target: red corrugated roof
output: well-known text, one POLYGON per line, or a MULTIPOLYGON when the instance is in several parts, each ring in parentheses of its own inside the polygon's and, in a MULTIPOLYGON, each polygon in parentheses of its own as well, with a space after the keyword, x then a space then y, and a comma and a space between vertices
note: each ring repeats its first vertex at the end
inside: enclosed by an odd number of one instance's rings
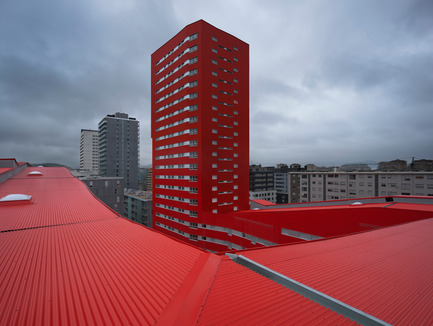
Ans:
MULTIPOLYGON (((111 325, 135 324, 208 325, 243 324, 247 325, 302 324, 355 324, 351 320, 282 286, 232 261, 228 257, 212 254, 170 238, 162 234, 120 217, 95 198, 82 183, 63 168, 28 168, 0 185, 0 197, 12 193, 32 194, 33 201, 25 205, 0 205, 0 325, 84 324, 111 325), (28 176, 29 171, 42 171, 42 176, 28 176)), ((392 323, 409 324, 427 324, 432 322, 433 290, 431 275, 433 275, 432 241, 433 221, 427 220, 345 237, 241 252, 245 256, 381 319, 392 323)))
POLYGON ((244 251, 240 254, 273 270, 392 324, 413 325, 431 324, 433 320, 433 220, 429 219, 349 236, 294 245, 288 245, 271 248, 244 251))
POLYGON ((97 200, 78 179, 73 178, 66 169, 39 168, 44 174, 39 177, 26 177, 31 169, 27 169, 0 185, 1 194, 12 192, 27 193, 35 197, 34 204, 0 207, 0 219, 2 226, 0 238, 0 325, 19 324, 23 325, 62 324, 110 324, 114 325, 133 324, 153 324, 181 286, 202 255, 209 255, 200 249, 184 244, 118 216, 97 200))
POLYGON ((356 323, 268 279, 244 267, 232 262, 228 257, 224 257, 220 265, 198 320, 197 325, 325 325, 356 325, 356 323))
POLYGON ((266 200, 260 199, 254 199, 256 200, 251 200, 251 201, 264 206, 271 206, 276 204, 274 203, 266 200))
POLYGON ((0 174, 2 174, 15 168, 0 168, 0 174))
POLYGON ((24 194, 32 196, 32 203, 28 205, 13 206, 2 207, 1 215, 9 217, 0 219, 0 231, 38 227, 52 225, 118 218, 118 215, 103 205, 100 205, 98 201, 81 181, 72 176, 68 170, 64 168, 27 168, 8 180, 0 184, 0 198, 10 194, 24 194), (28 175, 31 171, 39 171, 43 174, 39 176, 28 175))

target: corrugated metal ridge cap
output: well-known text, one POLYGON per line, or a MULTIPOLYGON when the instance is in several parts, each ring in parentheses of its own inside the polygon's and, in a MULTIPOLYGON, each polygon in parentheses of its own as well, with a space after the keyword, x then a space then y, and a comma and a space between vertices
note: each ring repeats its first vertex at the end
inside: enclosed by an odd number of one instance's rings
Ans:
POLYGON ((184 325, 192 325, 196 324, 204 302, 209 291, 219 266, 223 258, 212 253, 206 252, 200 255, 200 256, 183 282, 155 323, 166 325, 178 325, 180 320, 184 325))
POLYGON ((233 262, 237 263, 271 280, 321 305, 362 325, 391 325, 365 312, 364 312, 336 299, 295 280, 290 278, 252 260, 241 255, 231 254, 227 254, 233 262))

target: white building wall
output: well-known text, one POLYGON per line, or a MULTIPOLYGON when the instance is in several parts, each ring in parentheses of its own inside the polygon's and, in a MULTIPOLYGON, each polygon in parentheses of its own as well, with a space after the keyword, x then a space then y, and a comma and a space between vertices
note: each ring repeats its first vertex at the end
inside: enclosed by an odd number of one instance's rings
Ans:
POLYGON ((80 171, 90 171, 94 173, 98 173, 99 168, 98 166, 99 162, 98 143, 98 131, 94 130, 87 130, 81 129, 80 146, 80 171))

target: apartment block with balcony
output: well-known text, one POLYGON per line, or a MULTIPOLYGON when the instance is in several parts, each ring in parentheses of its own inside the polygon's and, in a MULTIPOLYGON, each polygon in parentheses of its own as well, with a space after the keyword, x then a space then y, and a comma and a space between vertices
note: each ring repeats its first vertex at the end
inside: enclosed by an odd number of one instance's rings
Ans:
POLYGON ((294 181, 295 185, 299 179, 299 185, 298 189, 292 189, 293 193, 299 192, 299 196, 292 197, 289 202, 293 203, 300 202, 320 201, 346 199, 361 198, 366 198, 380 196, 394 196, 398 195, 423 196, 433 196, 433 172, 385 172, 373 171, 371 172, 289 172, 289 179, 294 181))
POLYGON ((203 238, 202 231, 197 225, 211 224, 220 219, 222 215, 249 208, 248 188, 249 136, 249 48, 248 44, 204 21, 200 20, 187 26, 152 54, 151 84, 152 98, 151 115, 152 121, 153 165, 153 219, 154 227, 177 237, 194 241, 203 238))

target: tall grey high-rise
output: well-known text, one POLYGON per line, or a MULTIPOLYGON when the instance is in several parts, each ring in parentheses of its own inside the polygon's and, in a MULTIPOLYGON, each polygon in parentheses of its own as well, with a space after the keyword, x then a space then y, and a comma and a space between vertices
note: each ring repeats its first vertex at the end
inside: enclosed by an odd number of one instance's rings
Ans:
POLYGON ((99 167, 100 175, 104 176, 115 177, 119 176, 124 178, 124 184, 126 188, 138 189, 139 144, 139 122, 134 118, 128 116, 128 114, 118 112, 112 115, 108 115, 102 119, 98 126, 99 138, 99 167))

